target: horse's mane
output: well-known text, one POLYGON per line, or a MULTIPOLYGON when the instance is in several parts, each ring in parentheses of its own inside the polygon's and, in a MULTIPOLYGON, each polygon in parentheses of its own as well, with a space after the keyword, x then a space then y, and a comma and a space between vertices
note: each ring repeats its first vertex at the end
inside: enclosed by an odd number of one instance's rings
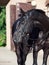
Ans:
POLYGON ((37 12, 42 14, 46 14, 45 13, 43 10, 39 9, 30 9, 32 10, 28 10, 27 12, 31 12, 32 11, 37 12))

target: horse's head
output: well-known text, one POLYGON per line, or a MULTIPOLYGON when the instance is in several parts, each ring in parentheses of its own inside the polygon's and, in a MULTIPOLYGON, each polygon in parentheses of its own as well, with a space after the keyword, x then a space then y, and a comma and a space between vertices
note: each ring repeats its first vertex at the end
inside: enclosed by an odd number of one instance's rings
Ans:
POLYGON ((13 25, 13 31, 14 29, 13 35, 13 39, 15 43, 22 43, 23 40, 23 42, 27 41, 29 36, 28 31, 28 27, 30 23, 27 22, 25 18, 26 17, 24 12, 21 8, 21 14, 20 19, 19 19, 16 21, 17 23, 13 25))
POLYGON ((15 43, 23 43, 24 41, 26 44, 29 37, 29 34, 24 30, 25 26, 21 25, 17 30, 17 31, 14 32, 13 39, 15 43))

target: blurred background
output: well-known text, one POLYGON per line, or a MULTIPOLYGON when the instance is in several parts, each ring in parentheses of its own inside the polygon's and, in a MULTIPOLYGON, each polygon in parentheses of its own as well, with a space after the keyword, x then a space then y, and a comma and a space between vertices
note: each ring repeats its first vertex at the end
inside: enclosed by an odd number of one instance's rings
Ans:
POLYGON ((2 46, 6 46, 6 7, 4 6, 0 6, 0 48, 2 46))

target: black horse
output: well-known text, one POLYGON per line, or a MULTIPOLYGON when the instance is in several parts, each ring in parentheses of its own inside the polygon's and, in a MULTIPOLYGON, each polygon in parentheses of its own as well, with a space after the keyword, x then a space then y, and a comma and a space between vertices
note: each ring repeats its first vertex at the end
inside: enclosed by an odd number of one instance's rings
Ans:
MULTIPOLYGON (((37 57, 38 51, 36 47, 36 44, 37 40, 43 39, 43 35, 48 31, 49 31, 49 20, 47 16, 46 16, 44 11, 37 9, 33 9, 26 12, 24 12, 21 8, 21 12, 20 17, 13 25, 12 29, 12 33, 13 39, 15 46, 17 57, 17 59, 18 65, 25 65, 26 57, 29 52, 31 46, 32 48, 33 46, 33 65, 37 65, 37 57), (46 27, 46 25, 47 25, 47 26, 46 27)), ((44 63, 43 65, 45 65, 44 63)), ((38 43, 39 43, 39 42, 38 41, 38 43)))

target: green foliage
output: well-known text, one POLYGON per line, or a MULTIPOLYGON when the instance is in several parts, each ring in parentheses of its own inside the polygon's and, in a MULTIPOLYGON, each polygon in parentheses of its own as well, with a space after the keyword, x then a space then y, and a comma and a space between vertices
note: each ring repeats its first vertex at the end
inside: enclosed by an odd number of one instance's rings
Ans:
POLYGON ((6 8, 2 6, 0 6, 0 46, 3 46, 5 44, 6 36, 6 8))

